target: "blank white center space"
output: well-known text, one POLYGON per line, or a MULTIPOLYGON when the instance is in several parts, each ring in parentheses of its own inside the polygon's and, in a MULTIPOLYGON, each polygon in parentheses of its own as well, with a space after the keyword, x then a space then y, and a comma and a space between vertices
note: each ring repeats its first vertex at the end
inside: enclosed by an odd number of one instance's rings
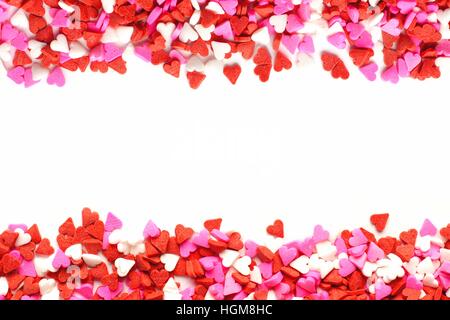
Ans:
POLYGON ((437 224, 448 223, 450 208, 450 178, 448 78, 424 82, 405 81, 397 86, 383 83, 368 83, 358 73, 348 82, 334 80, 317 65, 309 70, 296 70, 273 75, 268 84, 259 83, 251 70, 246 70, 235 88, 228 84, 224 76, 209 76, 198 91, 189 90, 185 79, 176 80, 151 65, 136 63, 127 75, 69 75, 66 87, 60 89, 42 84, 25 91, 2 78, 0 85, 0 227, 12 223, 39 223, 45 232, 53 232, 69 215, 78 217, 83 207, 88 206, 104 215, 110 211, 125 219, 125 224, 140 231, 149 217, 161 226, 171 229, 179 222, 199 228, 204 219, 223 216, 225 229, 233 228, 253 237, 264 235, 266 225, 281 217, 286 223, 288 238, 308 236, 314 225, 320 223, 332 230, 367 225, 370 213, 387 212, 392 214, 390 231, 419 226, 426 216, 437 224))

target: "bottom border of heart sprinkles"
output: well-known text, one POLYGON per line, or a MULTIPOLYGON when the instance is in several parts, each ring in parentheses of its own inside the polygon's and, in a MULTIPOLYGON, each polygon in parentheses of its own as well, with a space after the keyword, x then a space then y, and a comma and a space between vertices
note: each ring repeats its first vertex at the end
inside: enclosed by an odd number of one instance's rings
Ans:
POLYGON ((155 65, 160 65, 167 74, 177 78, 183 73, 192 89, 198 88, 206 77, 206 69, 210 61, 220 61, 224 75, 232 84, 236 83, 242 71, 241 66, 234 58, 253 61, 255 75, 263 82, 268 81, 272 71, 278 72, 292 68, 293 64, 305 65, 314 60, 315 49, 320 49, 320 58, 323 67, 334 78, 349 79, 348 65, 353 64, 367 80, 373 81, 378 77, 387 82, 396 83, 402 78, 426 79, 440 77, 442 65, 449 71, 450 61, 450 0, 427 1, 421 0, 359 0, 345 1, 321 0, 97 0, 0 0, 0 71, 6 70, 6 76, 16 83, 29 88, 42 80, 51 85, 62 86, 66 83, 65 72, 85 71, 89 67, 91 71, 104 73, 111 69, 121 74, 127 71, 127 61, 130 56, 136 56, 155 65), (349 60, 346 64, 342 54, 334 54, 347 49, 349 60), (324 40, 324 48, 317 46, 317 40, 324 40))
POLYGON ((375 235, 383 231, 390 214, 375 214, 370 217, 374 232, 361 228, 343 231, 333 236, 320 225, 315 226, 312 236, 289 242, 284 241, 284 228, 281 219, 267 227, 268 239, 263 245, 244 238, 237 231, 221 231, 221 218, 204 221, 204 229, 195 231, 178 223, 173 234, 161 229, 150 220, 142 232, 126 232, 120 219, 111 213, 102 222, 98 213, 86 208, 82 210, 82 225, 77 227, 71 217, 60 226, 55 248, 49 239, 41 236, 37 225, 13 224, 0 234, 0 300, 163 300, 300 300, 450 300, 450 224, 438 230, 427 218, 419 230, 411 229, 400 233, 399 238, 375 235))

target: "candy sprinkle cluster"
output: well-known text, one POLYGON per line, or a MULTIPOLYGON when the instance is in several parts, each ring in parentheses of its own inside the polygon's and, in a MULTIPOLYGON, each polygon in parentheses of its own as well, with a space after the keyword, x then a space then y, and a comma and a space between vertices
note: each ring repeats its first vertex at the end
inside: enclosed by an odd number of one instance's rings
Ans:
MULTIPOLYGON (((99 219, 99 214, 86 208, 82 212, 82 226, 76 227, 71 217, 59 227, 58 247, 54 248, 48 239, 41 237, 37 226, 12 225, 0 235, 0 300, 68 299, 77 300, 103 299, 194 300, 212 299, 221 300, 311 299, 315 300, 340 299, 369 300, 450 300, 450 224, 439 230, 427 219, 419 231, 412 229, 402 232, 398 238, 384 236, 377 239, 374 234, 363 228, 343 231, 334 237, 320 225, 316 226, 312 236, 301 240, 285 242, 283 224, 279 219, 267 228, 268 240, 264 245, 250 240, 244 241, 239 233, 220 231, 221 219, 208 220, 198 232, 179 224, 172 235, 149 220, 142 234, 128 233, 122 228, 122 222, 110 212, 105 222, 99 219)), ((375 214, 370 219, 378 233, 383 231, 388 219, 388 214, 375 214)))
POLYGON ((368 80, 375 80, 379 72, 382 80, 394 83, 405 77, 421 79, 440 77, 440 66, 448 62, 450 55, 450 0, 231 0, 0 0, 0 57, 8 77, 16 83, 29 87, 42 80, 52 85, 64 86, 66 71, 84 71, 89 67, 92 71, 106 73, 110 68, 121 74, 127 71, 126 60, 134 54, 153 65, 161 65, 165 72, 175 77, 186 76, 191 88, 198 88, 206 77, 205 66, 212 61, 219 61, 225 76, 234 85, 242 72, 239 60, 253 60, 255 73, 263 83, 268 81, 272 70, 276 72, 291 68, 293 64, 304 65, 314 60, 316 54, 315 41, 323 37, 329 48, 318 51, 324 69, 330 72, 332 77, 346 79, 350 76, 341 51, 346 49, 353 63, 368 80), (380 53, 380 63, 374 58, 380 53))

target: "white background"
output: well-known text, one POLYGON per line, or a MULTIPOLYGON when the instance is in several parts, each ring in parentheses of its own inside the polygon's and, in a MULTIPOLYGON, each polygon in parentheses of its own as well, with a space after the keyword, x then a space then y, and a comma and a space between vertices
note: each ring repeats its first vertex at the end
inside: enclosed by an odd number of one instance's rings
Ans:
POLYGON ((309 236, 314 224, 321 223, 330 230, 367 225, 371 213, 388 212, 392 215, 388 232, 397 232, 399 228, 418 227, 426 216, 440 226, 450 221, 449 85, 448 73, 443 79, 423 82, 406 80, 397 85, 367 82, 356 71, 348 82, 334 80, 317 65, 308 70, 296 69, 271 76, 269 83, 261 84, 250 70, 246 70, 233 88, 222 75, 209 76, 198 91, 190 90, 185 79, 175 79, 167 75, 158 67, 136 61, 130 65, 128 75, 68 74, 66 87, 62 89, 41 84, 26 91, 2 76, 0 83, 0 228, 10 223, 39 223, 44 232, 53 232, 70 215, 78 217, 83 207, 88 206, 105 216, 108 210, 123 218, 128 226, 140 231, 149 217, 162 227, 171 228, 180 222, 199 228, 204 219, 221 216, 225 219, 223 227, 237 229, 249 237, 260 237, 265 234, 265 227, 278 217, 285 220, 288 238, 309 236))

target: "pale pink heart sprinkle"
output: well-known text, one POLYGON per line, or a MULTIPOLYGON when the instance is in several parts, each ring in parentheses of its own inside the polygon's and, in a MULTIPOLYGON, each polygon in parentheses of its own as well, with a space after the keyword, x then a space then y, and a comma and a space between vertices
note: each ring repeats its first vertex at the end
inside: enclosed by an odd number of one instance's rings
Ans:
POLYGON ((349 257, 349 259, 354 265, 360 269, 364 269, 363 268, 367 260, 367 255, 368 254, 364 253, 362 255, 358 257, 352 256, 349 257))
POLYGON ((349 32, 349 36, 351 40, 356 40, 361 37, 365 30, 363 25, 356 23, 348 23, 345 28, 349 32))
POLYGON ((307 54, 313 54, 315 51, 315 49, 312 37, 307 35, 305 36, 304 36, 298 47, 299 51, 300 51, 307 54))
POLYGON ((55 67, 49 74, 47 78, 47 83, 51 85, 53 85, 53 84, 59 87, 60 87, 64 86, 65 82, 65 78, 63 73, 60 67, 55 67))
POLYGON ((119 47, 112 43, 107 43, 103 45, 104 49, 104 58, 106 62, 110 62, 113 61, 119 57, 122 56, 123 52, 123 49, 119 48, 119 47))
POLYGON ((423 236, 429 235, 430 236, 435 236, 437 232, 437 229, 432 223, 429 219, 425 219, 420 230, 420 235, 423 236))
POLYGON ((367 253, 367 259, 368 261, 373 263, 385 257, 385 253, 384 252, 378 245, 373 242, 372 241, 369 245, 369 247, 367 253))
POLYGON ((236 11, 236 8, 238 4, 238 1, 236 0, 223 0, 221 1, 219 0, 219 3, 223 9, 226 13, 227 14, 231 16, 235 15, 236 11))
POLYGON ((397 6, 402 14, 406 14, 413 10, 416 6, 416 1, 408 1, 402 0, 397 2, 397 6))
POLYGON ((200 264, 202 265, 205 270, 209 271, 214 269, 215 265, 219 263, 220 261, 217 257, 211 256, 207 256, 209 257, 203 257, 199 259, 200 264))
POLYGON ((219 300, 223 300, 224 298, 224 287, 221 283, 217 283, 209 287, 209 291, 212 296, 216 299, 219 300))
POLYGON ((367 245, 363 244, 357 246, 355 246, 349 249, 348 250, 348 254, 354 257, 359 257, 363 254, 364 254, 367 248, 367 245))
POLYGON ((258 266, 260 270, 261 274, 264 279, 269 279, 273 274, 273 270, 271 261, 270 263, 267 262, 263 262, 258 265, 258 266))
POLYGON ((170 57, 174 59, 177 59, 180 63, 181 64, 185 64, 187 63, 187 59, 177 50, 171 50, 169 54, 170 57))
POLYGON ((318 243, 329 239, 329 232, 323 229, 324 228, 320 225, 316 225, 314 228, 313 236, 312 239, 314 243, 318 243))
POLYGON ((135 46, 134 51, 136 55, 137 56, 143 60, 147 62, 150 62, 151 60, 151 51, 148 45, 139 45, 139 46, 135 46))
POLYGON ((223 282, 225 278, 225 276, 222 264, 221 263, 217 263, 211 271, 206 272, 206 276, 213 279, 217 282, 223 282))
POLYGON ((281 248, 280 246, 279 252, 278 252, 282 261, 285 266, 289 265, 297 256, 297 249, 293 247, 291 248, 286 247, 288 246, 282 246, 281 248))
POLYGON ((303 28, 305 26, 300 18, 300 17, 295 14, 289 14, 288 17, 286 27, 286 31, 290 33, 294 33, 303 28))
POLYGON ((348 8, 348 13, 350 18, 353 23, 358 23, 359 17, 359 10, 357 8, 350 6, 348 8))
POLYGON ((399 22, 397 19, 393 18, 394 19, 391 19, 387 22, 381 27, 382 31, 383 31, 393 36, 398 36, 401 32, 401 30, 397 27, 399 26, 399 22))
POLYGON ((250 240, 249 240, 245 242, 246 254, 247 255, 252 258, 256 257, 258 245, 254 242, 250 240))
POLYGON ((403 57, 406 64, 407 68, 409 72, 413 70, 416 66, 420 64, 421 60, 421 56, 419 54, 415 54, 411 52, 407 52, 403 57))
POLYGON ((327 37, 327 41, 335 47, 339 49, 344 49, 346 46, 346 37, 344 33, 342 32, 337 32, 327 37))
POLYGON ((214 228, 211 232, 211 235, 218 240, 225 241, 223 242, 228 242, 230 240, 228 236, 224 233, 219 230, 215 229, 214 228))
POLYGON ((223 292, 224 296, 226 296, 240 292, 242 290, 242 286, 238 283, 236 282, 232 276, 227 276, 225 279, 224 287, 223 292))
POLYGON ((281 38, 281 42, 288 51, 292 54, 294 54, 296 51, 300 42, 300 37, 297 35, 296 34, 292 35, 287 35, 283 34, 281 38))
POLYGON ((190 287, 188 288, 187 288, 182 291, 181 290, 182 300, 192 300, 192 297, 195 292, 195 289, 191 287, 190 287))
POLYGON ((179 246, 180 250, 180 256, 184 258, 188 257, 192 251, 193 253, 197 248, 197 247, 192 241, 188 240, 186 240, 179 246))
POLYGON ((408 70, 407 64, 406 63, 404 59, 400 58, 397 61, 397 67, 398 75, 403 78, 406 77, 408 77, 410 74, 408 70))
POLYGON ((276 272, 278 273, 274 274, 268 279, 264 281, 264 285, 269 288, 271 288, 277 286, 283 279, 283 274, 280 272, 276 272))
POLYGON ((144 229, 144 231, 143 233, 145 238, 155 238, 159 236, 161 232, 160 230, 155 223, 151 220, 149 220, 144 229))
POLYGON ((392 66, 383 71, 381 76, 382 80, 391 82, 392 83, 398 83, 399 79, 399 76, 397 70, 395 66, 392 66))
POLYGON ((9 230, 14 232, 15 230, 20 229, 25 232, 29 229, 28 228, 27 225, 23 224, 9 224, 8 227, 9 230))
POLYGON ((355 265, 348 259, 340 259, 339 262, 339 269, 338 273, 343 277, 346 277, 355 271, 356 269, 355 265))
POLYGON ((366 65, 359 68, 359 69, 364 76, 369 80, 372 81, 376 80, 377 76, 376 73, 378 70, 378 66, 376 63, 372 62, 366 65))
POLYGON ((316 291, 316 282, 313 277, 309 277, 305 278, 300 278, 297 283, 298 284, 296 285, 310 293, 315 293, 316 291))
POLYGON ((150 13, 147 19, 147 24, 150 25, 154 24, 162 13, 162 8, 155 6, 155 7, 150 13))
POLYGON ((234 37, 230 22, 228 20, 215 27, 213 33, 218 36, 222 36, 224 39, 229 40, 233 40, 234 37))

